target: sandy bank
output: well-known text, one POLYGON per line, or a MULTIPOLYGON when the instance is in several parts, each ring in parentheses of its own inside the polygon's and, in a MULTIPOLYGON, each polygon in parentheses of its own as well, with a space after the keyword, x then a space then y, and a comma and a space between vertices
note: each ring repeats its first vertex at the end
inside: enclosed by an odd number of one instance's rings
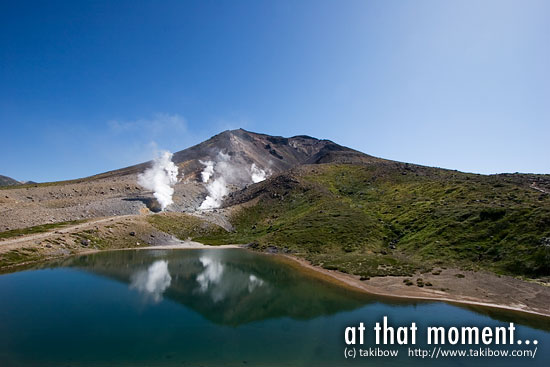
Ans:
POLYGON ((360 281, 360 277, 322 268, 312 265, 308 261, 289 255, 280 255, 297 263, 303 267, 323 275, 342 285, 374 295, 395 298, 437 301, 459 304, 488 307, 550 317, 550 286, 530 282, 507 276, 500 276, 487 272, 475 272, 456 269, 442 269, 440 274, 436 275, 431 273, 417 274, 413 277, 400 277, 396 276, 378 277, 360 281), (417 287, 416 278, 421 278, 425 282, 430 282, 432 286, 417 287), (411 279, 415 284, 408 286, 404 283, 404 279, 411 279))
MULTIPOLYGON (((112 250, 112 251, 127 250, 174 250, 197 249, 216 249, 239 248, 243 248, 238 245, 220 245, 216 246, 206 245, 198 242, 190 241, 178 241, 179 243, 175 242, 170 244, 141 247, 133 248, 125 248, 112 250)), ((108 250, 102 250, 105 251, 110 251, 108 250)))

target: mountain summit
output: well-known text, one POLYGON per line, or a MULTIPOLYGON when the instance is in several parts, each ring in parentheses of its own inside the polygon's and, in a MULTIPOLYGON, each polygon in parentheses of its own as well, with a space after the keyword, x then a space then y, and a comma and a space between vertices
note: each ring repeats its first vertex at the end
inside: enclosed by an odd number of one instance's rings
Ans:
MULTIPOLYGON (((290 137, 274 136, 247 131, 241 128, 233 130, 227 130, 220 133, 203 142, 189 148, 174 153, 172 161, 179 167, 184 178, 197 178, 204 167, 201 161, 215 161, 220 153, 227 154, 235 165, 255 165, 276 174, 297 166, 304 164, 333 163, 363 163, 379 161, 383 160, 340 145, 328 140, 302 135, 290 137)), ((140 164, 96 176, 101 177, 135 174, 144 170, 151 162, 140 164)))

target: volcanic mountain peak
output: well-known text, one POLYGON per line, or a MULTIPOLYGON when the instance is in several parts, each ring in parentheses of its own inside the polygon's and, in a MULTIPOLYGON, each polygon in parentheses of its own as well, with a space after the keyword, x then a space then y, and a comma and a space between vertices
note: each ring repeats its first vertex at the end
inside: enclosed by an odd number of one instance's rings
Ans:
MULTIPOLYGON (((339 145, 329 140, 324 140, 302 135, 290 137, 272 136, 239 129, 224 131, 199 144, 173 154, 172 160, 179 168, 178 183, 174 186, 173 204, 168 207, 168 211, 195 211, 200 207, 206 208, 204 201, 215 192, 221 197, 267 177, 278 175, 305 164, 328 163, 363 163, 383 160, 339 145), (213 175, 207 183, 202 174, 210 163, 213 175)), ((9 194, 0 199, 0 204, 6 205, 9 213, 1 225, 3 230, 54 222, 103 216, 135 214, 148 207, 153 210, 155 205, 152 193, 138 185, 138 175, 151 167, 152 161, 76 180, 29 185, 22 185, 18 190, 12 189, 9 194), (23 201, 27 205, 20 205, 23 201)))
MULTIPOLYGON (((382 160, 337 144, 329 140, 319 139, 304 135, 290 137, 274 136, 247 131, 242 129, 226 130, 205 141, 186 149, 174 153, 173 162, 179 166, 181 172, 186 179, 200 179, 200 173, 205 166, 200 162, 216 161, 221 153, 230 157, 232 164, 241 166, 254 164, 258 167, 273 173, 279 173, 302 164, 331 163, 364 163, 382 160)), ((151 162, 148 162, 99 175, 98 178, 139 173, 149 166, 151 162)))
POLYGON ((230 156, 232 161, 236 164, 249 165, 254 164, 263 169, 267 169, 274 173, 278 173, 301 164, 312 163, 318 163, 336 154, 345 155, 366 156, 364 154, 339 145, 329 140, 323 140, 301 135, 288 138, 279 136, 273 136, 251 132, 241 129, 225 131, 197 145, 174 154, 174 162, 182 167, 186 175, 196 171, 198 161, 216 160, 217 155, 221 152, 230 156))

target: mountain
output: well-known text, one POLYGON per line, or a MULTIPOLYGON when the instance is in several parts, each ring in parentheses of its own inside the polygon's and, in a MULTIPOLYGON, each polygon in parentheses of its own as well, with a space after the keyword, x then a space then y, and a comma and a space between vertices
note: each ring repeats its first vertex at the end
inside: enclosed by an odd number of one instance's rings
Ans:
MULTIPOLYGON (((236 165, 250 165, 254 163, 258 167, 269 170, 273 173, 279 173, 302 164, 332 163, 364 163, 382 161, 382 159, 373 157, 361 152, 339 145, 329 140, 319 139, 304 135, 295 136, 288 138, 250 132, 242 129, 224 131, 201 143, 173 154, 173 161, 179 168, 184 177, 197 178, 204 167, 199 161, 216 161, 220 152, 229 155, 232 163, 236 165)), ((144 163, 105 173, 93 177, 103 177, 127 175, 141 172, 152 163, 146 162, 144 163)))
MULTIPOLYGON (((381 159, 331 142, 302 135, 288 138, 265 135, 239 129, 223 132, 190 148, 174 153, 173 160, 180 169, 180 180, 175 186, 174 203, 167 208, 170 213, 146 216, 147 225, 185 240, 189 238, 208 244, 246 244, 260 250, 290 252, 317 265, 365 277, 396 275, 403 276, 448 266, 544 279, 550 277, 550 175, 518 174, 480 175, 381 159), (210 192, 200 176, 209 161, 220 163, 220 174, 226 174, 228 191, 219 210, 205 212, 197 210, 210 192), (268 174, 264 181, 253 184, 250 173, 254 165, 268 174), (192 220, 181 212, 192 214, 192 220)), ((126 215, 149 214, 154 205, 153 194, 137 185, 137 175, 152 164, 147 162, 141 164, 77 180, 3 188, 0 203, 3 215, 0 220, 0 232, 65 221, 126 215)), ((112 235, 109 240, 100 239, 101 249, 113 241, 112 235)), ((129 246, 143 243, 130 238, 129 246)), ((153 241, 147 236, 140 241, 153 241)))
POLYGON ((21 182, 6 176, 0 175, 0 186, 10 186, 17 185, 21 184, 21 182))
MULTIPOLYGON (((296 136, 288 138, 255 133, 241 129, 225 131, 199 144, 173 154, 173 161, 179 168, 180 182, 175 186, 174 203, 167 210, 179 212, 194 212, 201 204, 208 194, 206 188, 201 179, 201 173, 206 165, 200 162, 218 161, 221 154, 228 159, 233 168, 234 177, 228 183, 228 190, 240 189, 253 182, 247 172, 253 164, 270 175, 276 175, 299 165, 332 162, 363 163, 383 161, 379 159, 337 144, 329 140, 324 140, 306 136, 296 136)), ((152 193, 144 190, 137 183, 137 175, 151 166, 152 162, 145 162, 140 164, 75 180, 35 184, 27 184, 19 186, 0 198, 0 204, 6 215, 0 221, 0 231, 39 225, 48 223, 107 216, 137 214, 148 208, 153 210, 157 208, 152 193)))

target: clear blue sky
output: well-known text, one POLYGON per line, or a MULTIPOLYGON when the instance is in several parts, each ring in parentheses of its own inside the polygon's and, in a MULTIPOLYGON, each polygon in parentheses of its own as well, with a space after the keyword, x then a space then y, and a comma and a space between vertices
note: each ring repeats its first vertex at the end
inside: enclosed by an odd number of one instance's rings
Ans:
POLYGON ((411 1, 309 1, 287 0, 259 1, 17 1, 0 2, 0 173, 22 180, 46 181, 81 177, 149 160, 155 149, 181 150, 226 129, 242 127, 253 131, 286 136, 304 134, 328 139, 379 157, 479 173, 516 172, 550 173, 550 1, 411 1))

